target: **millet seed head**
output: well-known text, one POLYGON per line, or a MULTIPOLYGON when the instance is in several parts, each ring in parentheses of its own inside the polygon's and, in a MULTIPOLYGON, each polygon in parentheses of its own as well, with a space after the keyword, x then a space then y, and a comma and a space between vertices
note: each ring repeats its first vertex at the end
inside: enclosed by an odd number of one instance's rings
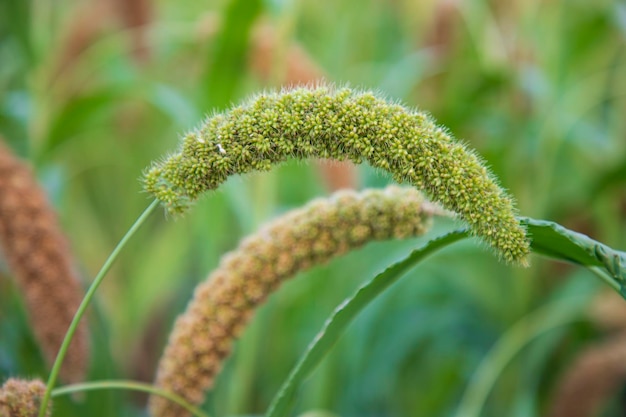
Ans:
MULTIPOLYGON (((80 303, 83 294, 67 242, 58 224, 55 212, 48 202, 45 194, 29 168, 12 154, 10 150, 0 141, 0 256, 4 256, 23 296, 34 332, 48 363, 52 363, 61 345, 65 334, 80 303)), ((61 377, 68 382, 78 382, 83 379, 87 369, 89 353, 88 336, 86 326, 81 323, 70 345, 66 361, 61 369, 61 377)))
MULTIPOLYGON (((444 213, 440 207, 426 201, 417 189, 392 186, 384 190, 372 190, 359 193, 352 191, 338 192, 328 199, 317 199, 302 208, 284 215, 244 240, 236 250, 224 256, 218 267, 205 282, 199 285, 185 313, 178 318, 158 367, 156 383, 159 387, 173 391, 194 404, 201 403, 204 392, 212 386, 212 382, 229 352, 234 339, 238 337, 256 308, 284 281, 312 266, 324 263, 350 249, 354 249, 374 240, 413 237, 422 234, 429 228, 433 215, 444 213)), ((189 415, 177 405, 154 395, 148 403, 152 417, 181 417, 189 415)))
MULTIPOLYGON (((0 389, 0 417, 34 417, 38 415, 39 410, 45 391, 45 384, 39 380, 26 380, 9 378, 0 389)), ((51 403, 49 405, 45 415, 49 417, 51 413, 51 403)))
POLYGON ((182 213, 204 192, 215 189, 230 176, 255 171, 265 171, 289 158, 321 158, 360 163, 366 161, 372 166, 390 172, 396 181, 412 184, 468 223, 473 234, 483 239, 507 263, 526 265, 530 249, 525 230, 518 222, 512 200, 498 185, 479 157, 441 128, 427 115, 384 100, 372 93, 321 85, 313 88, 297 88, 280 92, 260 94, 227 112, 210 117, 197 129, 185 135, 178 152, 148 169, 144 177, 144 189, 160 200, 170 213, 182 213))

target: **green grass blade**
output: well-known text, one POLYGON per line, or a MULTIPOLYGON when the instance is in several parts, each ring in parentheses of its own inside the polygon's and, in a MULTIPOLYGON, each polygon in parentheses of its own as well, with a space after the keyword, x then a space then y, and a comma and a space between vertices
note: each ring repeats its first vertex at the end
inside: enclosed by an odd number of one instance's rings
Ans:
POLYGON ((44 417, 46 413, 48 403, 50 399, 52 390, 58 377, 60 370, 62 364, 73 336, 77 329, 80 321, 84 315, 99 286, 122 250, 130 239, 143 224, 150 215, 159 205, 158 201, 154 200, 144 211, 133 224, 114 249, 105 262, 90 286, 77 310, 65 336, 51 370, 46 386, 46 390, 42 399, 38 417, 44 417))
POLYGON ((174 393, 166 391, 152 385, 136 381, 120 380, 104 380, 102 381, 94 381, 90 382, 73 384, 68 386, 57 388, 52 391, 52 397, 56 397, 81 392, 96 390, 105 390, 110 389, 129 390, 143 392, 161 396, 179 405, 196 417, 210 417, 206 413, 190 404, 184 399, 174 393))
POLYGON ((361 286, 354 296, 346 300, 338 307, 327 321, 289 375, 272 401, 266 416, 271 417, 280 417, 285 416, 287 412, 297 388, 315 368, 334 345, 344 332, 350 323, 364 308, 387 288, 401 277, 409 270, 426 257, 440 249, 469 236, 468 232, 465 229, 454 231, 430 241, 422 247, 413 251, 408 257, 394 264, 365 284, 361 286))
POLYGON ((581 318, 581 312, 587 306, 588 298, 578 296, 556 301, 544 306, 522 318, 503 335, 484 358, 472 378, 461 400, 460 404, 454 417, 478 417, 483 415, 482 411, 489 395, 504 369, 522 349, 541 336, 558 328, 572 323, 581 318))
POLYGON ((203 93, 206 108, 223 109, 234 99, 236 90, 246 69, 246 58, 248 51, 249 36, 255 21, 263 10, 263 4, 261 0, 231 0, 224 13, 223 29, 217 38, 215 48, 207 64, 207 73, 204 80, 203 93))
POLYGON ((526 225, 528 231, 532 238, 532 248, 533 252, 557 259, 585 266, 598 275, 626 299, 626 253, 615 250, 582 234, 567 229, 553 222, 528 218, 522 218, 522 223, 526 225))

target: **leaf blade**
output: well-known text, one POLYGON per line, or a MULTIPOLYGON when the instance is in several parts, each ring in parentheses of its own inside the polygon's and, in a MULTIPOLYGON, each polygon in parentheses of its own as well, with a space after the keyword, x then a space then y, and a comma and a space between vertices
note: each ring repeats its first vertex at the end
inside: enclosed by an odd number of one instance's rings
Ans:
POLYGON ((287 378, 272 401, 265 417, 281 417, 285 416, 297 388, 315 368, 334 345, 350 323, 364 308, 387 288, 400 278, 420 261, 434 252, 469 236, 469 232, 464 229, 460 229, 431 240, 423 246, 413 251, 404 259, 395 263, 358 289, 354 296, 345 300, 342 304, 338 306, 309 346, 287 378))
POLYGON ((606 281, 626 299, 626 253, 616 250, 585 235, 568 229, 554 222, 529 218, 520 218, 522 224, 526 225, 528 231, 532 238, 531 248, 533 252, 557 259, 586 267, 596 274, 601 270, 600 274, 609 275, 601 277, 606 281))

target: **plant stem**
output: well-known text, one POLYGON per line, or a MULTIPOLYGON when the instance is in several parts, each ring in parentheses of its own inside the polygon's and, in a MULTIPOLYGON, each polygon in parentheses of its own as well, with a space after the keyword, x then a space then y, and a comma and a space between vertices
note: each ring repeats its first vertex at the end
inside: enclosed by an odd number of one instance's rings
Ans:
POLYGON ((52 397, 55 397, 80 392, 104 389, 122 389, 146 392, 154 395, 158 395, 178 404, 197 417, 210 417, 206 413, 190 404, 181 397, 169 391, 160 389, 152 385, 135 381, 121 380, 105 380, 74 384, 52 390, 52 397))
POLYGON ((454 417, 479 417, 490 393, 503 369, 523 348, 542 335, 555 329, 572 323, 581 318, 581 311, 585 303, 578 297, 574 297, 565 300, 551 303, 542 307, 522 318, 501 337, 487 354, 481 362, 464 393, 454 417))
POLYGON ((159 204, 156 199, 148 206, 131 227, 117 245, 107 259, 86 293, 69 326, 54 363, 48 379, 46 389, 39 412, 38 417, 44 417, 51 395, 52 389, 55 384, 63 361, 67 352, 69 345, 81 319, 85 312, 98 287, 121 251, 126 244, 155 209, 159 204))

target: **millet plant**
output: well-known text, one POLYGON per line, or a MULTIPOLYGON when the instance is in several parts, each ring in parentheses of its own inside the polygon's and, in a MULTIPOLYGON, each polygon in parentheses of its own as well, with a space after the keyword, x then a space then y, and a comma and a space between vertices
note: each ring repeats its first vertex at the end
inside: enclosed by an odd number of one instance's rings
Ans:
POLYGON ((184 135, 179 150, 146 169, 143 181, 145 191, 155 198, 117 246, 96 277, 73 318, 50 373, 45 391, 28 389, 33 398, 20 398, 12 417, 38 403, 40 417, 49 412, 51 396, 97 388, 125 388, 151 392, 150 411, 154 417, 207 416, 198 408, 230 350, 235 337, 239 336, 255 309, 287 278, 373 240, 413 237, 425 233, 434 215, 455 216, 467 226, 434 238, 365 284, 336 310, 287 378, 267 411, 267 417, 286 416, 298 385, 312 371, 362 309, 411 268, 436 250, 471 236, 478 237, 501 260, 512 267, 528 266, 530 251, 587 267, 622 294, 626 277, 626 255, 551 222, 518 217, 512 198, 501 188, 480 157, 435 123, 429 115, 386 100, 376 93, 324 85, 262 93, 231 109, 208 117, 198 128, 184 135), (128 240, 160 204, 172 218, 181 216, 202 194, 219 188, 229 177, 254 171, 266 171, 285 160, 317 158, 363 162, 391 174, 396 181, 414 187, 339 193, 326 200, 315 201, 278 219, 242 242, 236 250, 226 255, 207 281, 198 286, 186 312, 177 320, 159 367, 154 386, 127 381, 102 381, 55 388, 57 377, 79 323, 103 278, 128 240), (417 189, 433 201, 428 203, 417 189))

